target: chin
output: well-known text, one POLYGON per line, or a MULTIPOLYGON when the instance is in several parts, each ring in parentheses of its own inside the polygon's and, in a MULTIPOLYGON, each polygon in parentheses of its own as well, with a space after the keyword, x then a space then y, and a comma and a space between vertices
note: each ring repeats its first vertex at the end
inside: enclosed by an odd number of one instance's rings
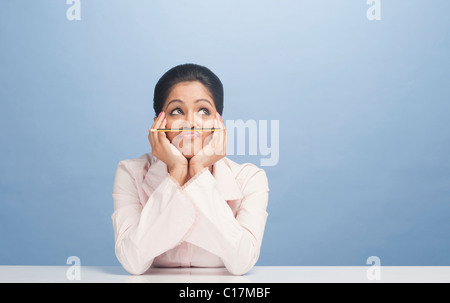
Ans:
POLYGON ((183 156, 189 160, 190 159, 196 155, 201 149, 201 145, 198 145, 194 147, 190 146, 186 146, 186 148, 181 148, 180 151, 183 155, 183 156), (198 151, 196 150, 197 148, 198 150, 198 151))
POLYGON ((180 152, 183 156, 189 160, 190 159, 196 154, 202 150, 202 141, 200 140, 182 140, 181 136, 176 136, 171 142, 180 152))

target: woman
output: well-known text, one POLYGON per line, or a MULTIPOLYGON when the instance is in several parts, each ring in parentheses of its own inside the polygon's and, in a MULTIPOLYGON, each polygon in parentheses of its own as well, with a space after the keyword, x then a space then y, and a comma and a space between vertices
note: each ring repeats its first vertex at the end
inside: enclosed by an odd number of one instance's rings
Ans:
POLYGON ((226 158, 226 130, 221 116, 223 108, 223 87, 218 77, 205 67, 193 64, 185 64, 174 67, 164 74, 155 86, 154 97, 154 108, 156 115, 152 129, 170 129, 174 131, 149 132, 148 137, 152 151, 136 159, 130 159, 119 162, 113 186, 114 210, 112 217, 115 239, 116 256, 124 268, 131 274, 142 274, 151 267, 226 267, 231 274, 241 275, 249 271, 258 259, 267 216, 268 183, 265 171, 249 163, 240 165, 226 158), (192 131, 193 128, 217 128, 222 130, 192 131))

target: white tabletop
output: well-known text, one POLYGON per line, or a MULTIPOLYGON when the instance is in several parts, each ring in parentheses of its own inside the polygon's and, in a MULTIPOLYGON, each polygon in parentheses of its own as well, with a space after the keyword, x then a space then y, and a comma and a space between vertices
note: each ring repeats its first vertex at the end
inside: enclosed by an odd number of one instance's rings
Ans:
POLYGON ((234 276, 229 274, 225 268, 151 268, 146 274, 137 276, 130 275, 122 267, 81 266, 77 268, 69 266, 0 266, 0 283, 7 283, 12 282, 19 283, 24 282, 28 283, 32 282, 43 283, 47 282, 60 283, 88 282, 93 283, 101 282, 106 283, 144 283, 148 282, 159 283, 169 283, 173 282, 182 283, 235 283, 281 283, 312 282, 327 283, 331 282, 344 283, 395 283, 399 282, 408 283, 427 283, 431 282, 450 283, 450 266, 423 267, 419 266, 382 266, 376 269, 369 266, 305 266, 256 266, 249 272, 242 276, 234 276))

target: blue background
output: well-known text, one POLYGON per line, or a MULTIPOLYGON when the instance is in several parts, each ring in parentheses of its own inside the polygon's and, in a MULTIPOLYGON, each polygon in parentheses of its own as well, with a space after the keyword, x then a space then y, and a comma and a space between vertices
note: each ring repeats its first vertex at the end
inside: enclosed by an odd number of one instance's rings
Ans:
MULTIPOLYGON (((177 64, 191 62, 208 66, 221 78, 225 87, 224 120, 280 120, 280 160, 277 166, 265 167, 270 186, 269 215, 260 258, 257 265, 365 265, 368 256, 379 256, 383 265, 450 265, 450 103, 449 99, 450 45, 450 2, 446 0, 381 0, 381 21, 370 21, 365 17, 369 7, 365 0, 195 1, 81 0, 81 21, 67 21, 67 1, 1 0, 0 8, 0 265, 64 265, 69 256, 79 256, 83 265, 119 265, 115 257, 111 215, 113 210, 112 185, 117 164, 120 160, 138 157, 150 151, 147 135, 154 115, 152 101, 154 84, 164 72, 177 64)), ((229 156, 233 161, 259 163, 261 156, 237 156, 229 156)))

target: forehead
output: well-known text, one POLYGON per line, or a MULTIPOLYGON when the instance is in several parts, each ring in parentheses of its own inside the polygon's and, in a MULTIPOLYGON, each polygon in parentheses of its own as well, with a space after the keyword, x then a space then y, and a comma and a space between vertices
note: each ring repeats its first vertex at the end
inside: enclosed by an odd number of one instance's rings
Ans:
POLYGON ((212 101, 211 93, 209 91, 203 84, 197 81, 192 81, 190 82, 181 82, 175 85, 170 92, 166 101, 166 104, 172 100, 177 99, 186 103, 193 103, 199 99, 204 99, 212 101))

